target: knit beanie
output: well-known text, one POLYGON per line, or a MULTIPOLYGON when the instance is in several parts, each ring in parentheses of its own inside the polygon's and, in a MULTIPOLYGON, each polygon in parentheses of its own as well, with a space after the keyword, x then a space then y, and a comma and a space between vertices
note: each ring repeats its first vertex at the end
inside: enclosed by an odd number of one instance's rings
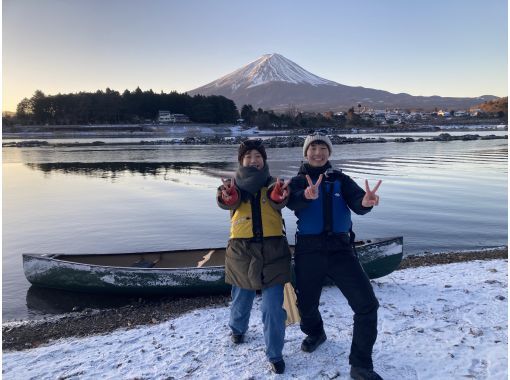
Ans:
POLYGON ((315 143, 321 143, 327 146, 329 151, 330 156, 332 153, 332 149, 333 149, 331 141, 328 136, 324 135, 316 134, 312 134, 307 136, 304 142, 303 149, 303 156, 306 157, 308 148, 309 148, 310 144, 315 143))
POLYGON ((262 140, 258 139, 254 139, 256 140, 246 140, 241 143, 238 150, 238 159, 239 163, 242 163, 245 154, 249 151, 254 149, 256 150, 260 153, 265 163, 267 159, 267 155, 264 147, 262 143, 262 140))

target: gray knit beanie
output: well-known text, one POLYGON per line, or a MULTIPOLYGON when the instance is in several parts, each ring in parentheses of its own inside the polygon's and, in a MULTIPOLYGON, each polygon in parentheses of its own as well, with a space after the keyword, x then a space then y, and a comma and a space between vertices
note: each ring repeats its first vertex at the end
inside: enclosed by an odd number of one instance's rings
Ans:
POLYGON ((304 142, 303 149, 303 156, 306 157, 307 151, 310 144, 315 143, 321 143, 327 146, 329 151, 330 156, 332 153, 332 149, 333 149, 331 141, 328 136, 319 134, 313 134, 307 136, 304 142))

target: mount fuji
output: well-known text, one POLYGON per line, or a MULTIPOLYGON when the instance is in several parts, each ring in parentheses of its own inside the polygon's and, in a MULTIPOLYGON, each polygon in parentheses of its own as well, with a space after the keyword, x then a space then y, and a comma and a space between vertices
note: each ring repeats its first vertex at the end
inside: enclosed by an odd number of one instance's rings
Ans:
POLYGON ((291 107, 295 107, 302 111, 340 111, 361 104, 365 107, 378 109, 391 108, 407 108, 429 110, 436 108, 451 109, 466 109, 479 103, 498 98, 491 95, 473 98, 463 98, 432 96, 414 96, 404 93, 395 94, 386 91, 368 88, 349 86, 325 79, 311 73, 292 61, 279 54, 274 53, 264 55, 255 61, 204 86, 188 91, 188 95, 221 95, 233 100, 239 109, 245 104, 250 104, 255 108, 262 108, 266 110, 284 111, 291 107))

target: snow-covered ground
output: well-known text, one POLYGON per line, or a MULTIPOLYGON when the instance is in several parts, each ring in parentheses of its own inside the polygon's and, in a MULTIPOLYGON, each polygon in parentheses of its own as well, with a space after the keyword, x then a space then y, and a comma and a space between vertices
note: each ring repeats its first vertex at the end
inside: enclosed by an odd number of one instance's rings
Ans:
MULTIPOLYGON (((10 379, 240 379, 349 379, 348 357, 352 331, 352 314, 345 300, 336 288, 325 288, 321 300, 321 308, 328 340, 316 351, 310 354, 299 351, 303 336, 296 324, 287 328, 284 352, 287 368, 284 375, 275 375, 270 372, 265 358, 260 311, 260 299, 256 298, 246 344, 235 345, 230 342, 227 323, 229 312, 228 307, 222 307, 197 310, 160 324, 119 331, 107 335, 59 340, 49 345, 25 351, 3 353, 3 379, 10 379)), ((374 362, 377 371, 386 379, 508 379, 507 312, 507 260, 467 262, 397 271, 386 277, 372 282, 381 305, 379 314, 378 339, 374 348, 374 362)))
POLYGON ((507 130, 508 126, 508 125, 504 124, 492 125, 465 125, 459 124, 461 125, 447 125, 439 126, 441 130, 449 130, 449 129, 453 130, 457 129, 472 130, 477 130, 492 129, 503 130, 507 130))

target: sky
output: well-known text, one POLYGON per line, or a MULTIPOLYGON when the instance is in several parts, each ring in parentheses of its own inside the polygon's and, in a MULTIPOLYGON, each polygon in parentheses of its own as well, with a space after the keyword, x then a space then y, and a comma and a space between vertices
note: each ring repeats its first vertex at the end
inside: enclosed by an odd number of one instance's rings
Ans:
POLYGON ((316 75, 342 84, 386 90, 394 93, 405 92, 413 95, 473 97, 484 95, 508 96, 508 12, 506 0, 438 0, 420 1, 398 0, 322 0, 312 1, 280 0, 261 0, 257 2, 234 0, 2 0, 2 111, 13 111, 24 97, 30 98, 38 88, 48 95, 110 88, 117 91, 134 90, 138 86, 143 90, 184 92, 202 86, 247 64, 268 53, 279 53, 316 75))
MULTIPOLYGON (((265 357, 259 297, 254 302, 246 343, 236 346, 230 341, 228 324, 229 307, 198 309, 176 318, 149 326, 143 326, 90 337, 61 339, 29 350, 2 352, 2 376, 3 380, 32 379, 164 379, 168 378, 185 379, 303 379, 350 379, 348 360, 352 331, 352 311, 337 288, 331 287, 323 289, 320 307, 328 339, 312 354, 299 350, 303 335, 297 323, 287 327, 283 352, 286 368, 284 375, 271 374, 265 357)), ((378 337, 373 350, 374 368, 385 379, 508 379, 507 259, 469 262, 401 270, 371 282, 381 307, 378 311, 378 337)), ((3 323, 4 329, 16 323, 3 323)))

